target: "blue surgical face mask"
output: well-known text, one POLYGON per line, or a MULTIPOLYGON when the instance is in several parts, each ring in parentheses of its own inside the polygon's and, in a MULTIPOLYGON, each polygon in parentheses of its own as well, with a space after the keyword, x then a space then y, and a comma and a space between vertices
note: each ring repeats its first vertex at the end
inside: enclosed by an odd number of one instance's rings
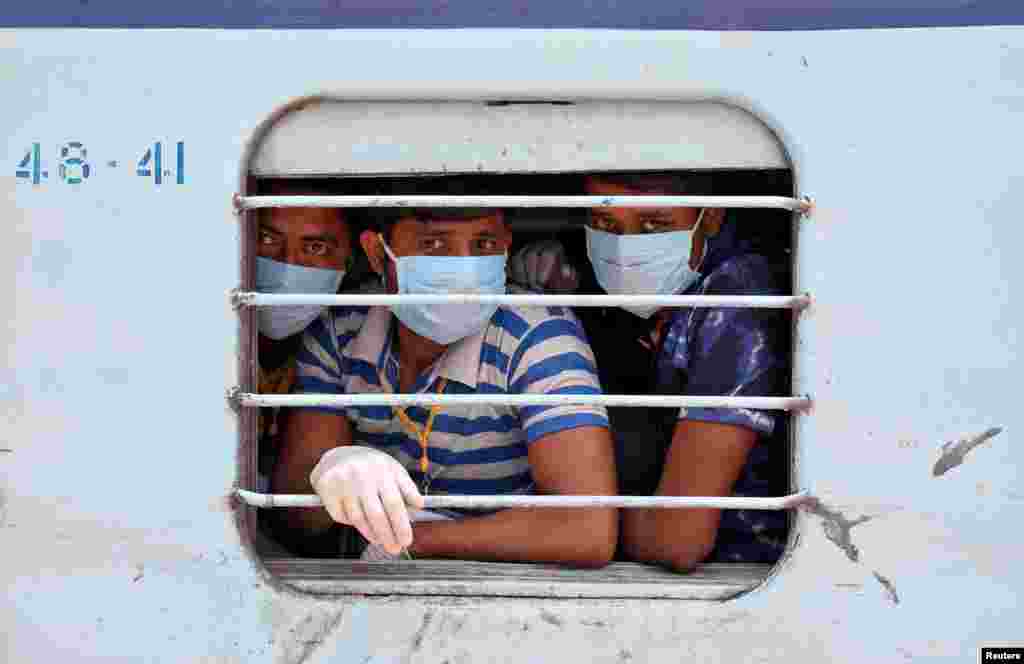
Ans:
MULTIPOLYGON (((620 235, 605 232, 586 227, 588 255, 594 268, 597 280, 607 293, 620 295, 631 294, 677 294, 686 290, 700 278, 700 270, 692 270, 689 266, 693 237, 702 220, 704 212, 703 208, 692 230, 634 235, 620 235)), ((647 319, 660 307, 625 305, 621 308, 647 319)))
MULTIPOLYGON (((256 257, 256 291, 266 293, 295 293, 336 294, 345 274, 344 270, 317 268, 290 264, 262 257, 256 257)), ((326 308, 321 305, 291 305, 287 306, 260 307, 257 314, 259 330, 262 334, 273 339, 282 339, 302 331, 326 308)))
MULTIPOLYGON (((502 294, 506 292, 505 255, 477 256, 395 256, 381 236, 381 243, 391 260, 395 263, 399 294, 433 294, 456 293, 502 294)), ((446 304, 436 305, 401 304, 390 307, 398 319, 415 333, 444 346, 481 331, 499 307, 495 304, 446 304)))

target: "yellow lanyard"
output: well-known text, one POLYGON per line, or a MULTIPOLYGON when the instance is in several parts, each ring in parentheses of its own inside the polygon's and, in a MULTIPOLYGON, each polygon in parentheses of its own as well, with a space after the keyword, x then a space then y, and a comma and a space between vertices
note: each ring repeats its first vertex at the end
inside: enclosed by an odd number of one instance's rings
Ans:
MULTIPOLYGON (((429 437, 432 430, 435 417, 441 409, 441 404, 430 407, 428 417, 422 429, 408 416, 404 410, 396 406, 392 407, 400 422, 410 434, 418 440, 421 449, 420 470, 424 479, 424 494, 429 483, 429 459, 428 455, 429 437)), ((441 394, 446 386, 446 379, 442 377, 439 381, 436 393, 441 394)))

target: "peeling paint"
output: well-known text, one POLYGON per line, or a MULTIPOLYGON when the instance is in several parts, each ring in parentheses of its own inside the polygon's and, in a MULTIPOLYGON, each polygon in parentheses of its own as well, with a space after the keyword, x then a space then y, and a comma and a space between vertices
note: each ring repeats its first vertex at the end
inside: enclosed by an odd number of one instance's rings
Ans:
POLYGON ((850 533, 853 528, 870 520, 875 517, 865 515, 852 519, 848 519, 838 510, 830 509, 819 499, 812 497, 805 503, 805 507, 809 512, 818 516, 822 519, 822 528, 827 539, 832 542, 843 551, 851 562, 859 562, 859 550, 853 542, 850 533))
POLYGON ((434 615, 433 610, 427 610, 424 614, 421 624, 413 638, 412 643, 412 652, 416 652, 421 648, 425 634, 433 619, 434 615))
POLYGON ((342 608, 332 612, 322 611, 311 613, 288 630, 288 635, 283 638, 277 639, 280 649, 276 658, 277 664, 302 664, 309 661, 318 648, 340 624, 346 611, 342 608))
POLYGON ((546 610, 541 610, 540 615, 541 619, 550 624, 556 626, 560 628, 564 626, 564 621, 558 616, 546 610))
POLYGON ((950 470, 959 466, 964 462, 967 454, 979 446, 985 443, 1003 431, 1002 427, 993 427, 976 436, 948 442, 942 445, 942 454, 933 467, 932 473, 934 477, 942 476, 950 470))
POLYGON ((886 596, 893 604, 897 605, 901 602, 899 596, 897 593, 894 585, 891 580, 872 569, 872 574, 876 580, 880 583, 886 592, 886 596))

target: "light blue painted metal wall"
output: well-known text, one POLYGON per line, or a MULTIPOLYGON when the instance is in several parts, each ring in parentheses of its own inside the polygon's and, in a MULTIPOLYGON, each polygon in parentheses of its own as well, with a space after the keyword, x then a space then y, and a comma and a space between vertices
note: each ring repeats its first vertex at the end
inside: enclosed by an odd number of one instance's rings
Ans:
POLYGON ((1024 30, 1015 27, 803 33, 447 32, 0 31, 3 146, 0 264, 8 275, 1 300, 8 308, 0 406, 7 416, 0 462, 0 575, 6 595, 0 606, 5 661, 512 661, 574 658, 599 661, 758 660, 964 660, 985 643, 1020 643, 1024 493, 1020 478, 1024 454, 1013 438, 1023 422, 1015 402, 1019 313, 1009 294, 1023 270, 1012 258, 1020 237, 1024 30), (874 516, 852 531, 858 563, 827 538, 821 516, 802 514, 794 553, 762 589, 732 602, 311 598, 281 588, 244 552, 224 498, 236 480, 236 428, 223 391, 235 382, 236 320, 225 295, 237 282, 237 224, 230 207, 246 142, 267 114, 297 96, 323 92, 354 99, 716 99, 748 109, 776 130, 793 160, 801 192, 814 195, 819 208, 800 228, 797 287, 816 299, 800 321, 795 389, 815 396, 815 409, 797 420, 797 479, 846 517, 874 516), (136 163, 155 141, 162 141, 165 167, 174 173, 172 144, 184 140, 188 162, 184 185, 137 176, 136 163), (57 148, 70 140, 84 143, 93 171, 77 186, 59 182, 57 148), (941 478, 931 474, 943 442, 976 438, 994 428, 1000 431, 941 478), (14 172, 37 141, 49 176, 37 186, 14 172), (891 582, 895 597, 873 574, 891 582))

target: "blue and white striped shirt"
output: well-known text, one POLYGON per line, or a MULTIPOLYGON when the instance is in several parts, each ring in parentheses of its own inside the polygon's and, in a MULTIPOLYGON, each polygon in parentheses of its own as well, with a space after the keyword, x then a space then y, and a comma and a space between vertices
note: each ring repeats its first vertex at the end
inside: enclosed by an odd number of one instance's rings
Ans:
MULTIPOLYGON (((593 355, 580 323, 568 308, 499 308, 481 332, 453 343, 416 381, 415 392, 436 391, 441 377, 447 380, 444 393, 541 394, 601 394, 601 389, 593 355)), ((429 492, 440 494, 503 494, 532 492, 534 485, 527 457, 528 446, 548 434, 583 426, 609 427, 604 408, 577 406, 515 407, 488 405, 443 407, 436 417, 429 441, 429 492)), ((297 393, 394 393, 398 385, 398 360, 394 340, 398 322, 387 307, 336 307, 308 327, 298 357, 297 393)), ((420 442, 404 429, 389 406, 362 406, 344 408, 318 407, 324 412, 345 413, 354 426, 354 442, 383 450, 399 461, 422 488, 425 478, 419 468, 420 442)), ((409 418, 422 429, 429 413, 425 407, 406 408, 409 418)))

